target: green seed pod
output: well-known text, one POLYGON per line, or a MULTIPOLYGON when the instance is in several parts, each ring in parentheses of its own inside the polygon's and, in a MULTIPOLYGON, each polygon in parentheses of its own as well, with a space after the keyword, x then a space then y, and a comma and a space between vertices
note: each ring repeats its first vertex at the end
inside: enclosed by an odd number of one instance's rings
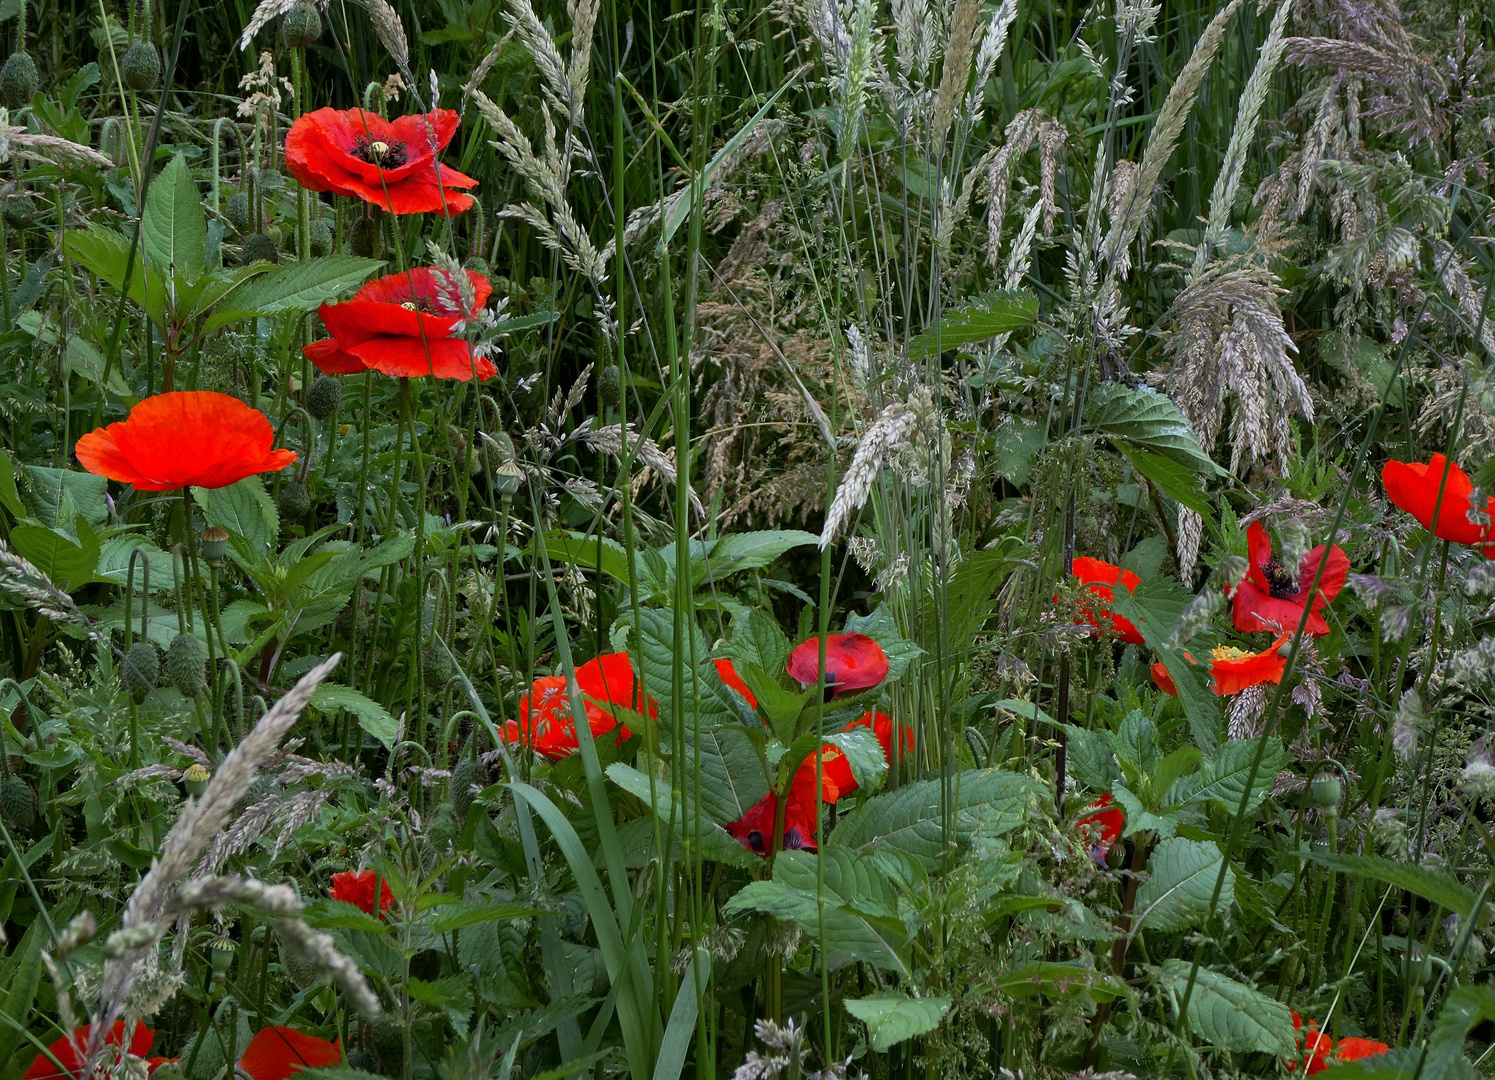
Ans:
POLYGON ((321 17, 315 5, 304 0, 292 7, 282 18, 282 29, 286 43, 293 48, 306 48, 319 41, 323 30, 321 17))
POLYGON ((459 830, 457 821, 452 810, 444 807, 434 818, 429 827, 428 836, 435 852, 439 856, 445 854, 450 844, 455 840, 459 830))
POLYGON ((280 962, 282 970, 288 979, 299 988, 304 989, 316 980, 319 973, 317 967, 294 948, 289 947, 282 941, 280 945, 280 962))
POLYGON ((243 233, 247 231, 251 225, 250 203, 248 194, 243 191, 237 191, 228 200, 224 208, 225 217, 236 232, 243 233))
POLYGON ((183 772, 182 779, 188 795, 195 797, 200 797, 206 789, 211 778, 211 772, 200 763, 195 762, 183 772))
POLYGON ((282 523, 295 522, 304 519, 311 509, 311 501, 305 484, 294 481, 290 481, 282 485, 277 497, 277 507, 282 523))
POLYGON ((248 265, 258 261, 279 262, 279 250, 277 244, 265 233, 253 233, 246 238, 240 248, 240 261, 242 265, 248 265))
POLYGON ((7 224, 18 227, 23 227, 36 212, 36 205, 34 200, 29 194, 13 192, 10 196, 5 199, 3 213, 7 224))
POLYGON ((341 381, 338 377, 324 374, 317 377, 307 392, 304 403, 309 414, 319 421, 328 419, 340 408, 343 393, 341 381))
POLYGON ((332 253, 334 240, 332 230, 328 223, 321 221, 311 222, 308 233, 309 245, 311 254, 318 257, 326 257, 332 253))
POLYGON ((478 761, 469 759, 461 762, 453 770, 450 782, 452 808, 458 823, 465 823, 468 812, 474 801, 474 788, 483 788, 485 779, 484 770, 478 761))
POLYGON ((159 654, 155 645, 143 640, 135 643, 127 653, 122 672, 124 684, 137 704, 141 704, 155 687, 160 675, 160 663, 159 654))
POLYGON ((168 647, 166 659, 166 669, 169 680, 185 697, 195 698, 206 690, 206 676, 207 650, 205 642, 192 633, 181 633, 174 638, 168 647))
POLYGON ((0 103, 8 109, 15 110, 29 104, 39 88, 39 73, 35 62, 26 51, 18 50, 11 55, 0 69, 0 103))
POLYGON ((152 1080, 185 1080, 185 1075, 180 1064, 176 1062, 169 1062, 158 1066, 150 1073, 152 1080))
POLYGON ((422 656, 422 668, 427 687, 433 689, 444 688, 455 672, 447 651, 441 643, 435 643, 426 649, 422 656))
POLYGON ((18 775, 13 775, 0 783, 0 817, 11 827, 23 830, 29 830, 36 820, 37 803, 35 794, 28 783, 18 775))
POLYGON ((377 1069, 387 1075, 395 1075, 396 1071, 402 1069, 404 1062, 404 1026, 398 1019, 386 1013, 365 1027, 365 1042, 377 1069))
POLYGON ((1342 797, 1342 786, 1339 778, 1329 773, 1321 773, 1314 778, 1310 786, 1310 792, 1313 803, 1318 807, 1326 811, 1338 811, 1342 797))
POLYGON ((602 368, 598 376, 598 389, 599 397, 603 405, 609 407, 618 405, 621 399, 621 373, 617 365, 609 364, 602 368))
POLYGON ((126 52, 120 63, 120 72, 123 83, 128 89, 139 92, 148 91, 156 88, 160 82, 162 67, 160 57, 154 45, 144 40, 137 40, 126 52))
POLYGON ((359 217, 353 224, 350 233, 350 248, 353 255, 364 258, 377 258, 383 254, 383 244, 382 231, 378 219, 369 217, 359 217))

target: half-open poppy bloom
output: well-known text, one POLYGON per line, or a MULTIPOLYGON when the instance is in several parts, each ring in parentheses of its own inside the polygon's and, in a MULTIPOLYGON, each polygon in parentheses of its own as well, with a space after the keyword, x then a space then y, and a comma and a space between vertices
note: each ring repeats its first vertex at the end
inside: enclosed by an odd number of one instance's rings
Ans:
POLYGON ((1306 609, 1310 610, 1305 631, 1314 636, 1327 635, 1330 628, 1320 612, 1343 588, 1349 568, 1349 558, 1341 547, 1319 545, 1306 554, 1295 569, 1286 568, 1274 555, 1270 537, 1261 522, 1253 522, 1248 529, 1248 569, 1246 578, 1236 588, 1233 600, 1234 627, 1241 632, 1295 632, 1306 609), (1317 593, 1308 594, 1319 574, 1317 593))
POLYGON ((1099 865, 1104 866, 1110 849, 1120 840, 1124 825, 1124 812, 1115 803, 1111 794, 1106 793, 1086 808, 1087 814, 1076 822, 1076 830, 1088 831, 1091 839, 1090 856, 1099 865))
POLYGON ((256 473, 278 471, 298 460, 295 451, 273 449, 274 431, 266 416, 228 394, 204 391, 177 391, 146 398, 135 405, 127 419, 87 433, 76 442, 75 455, 87 471, 149 491, 165 491, 188 486, 223 488, 256 473))
MULTIPOLYGON (((1382 478, 1388 497, 1393 504, 1410 514, 1437 537, 1455 543, 1481 547, 1486 556, 1495 557, 1495 540, 1490 523, 1476 524, 1469 520, 1473 487, 1471 480, 1457 464, 1449 462, 1445 455, 1434 453, 1427 464, 1390 461, 1383 467, 1382 478)), ((1489 518, 1495 518, 1495 497, 1487 498, 1479 510, 1489 518)))
POLYGON ((448 215, 467 211, 476 200, 458 190, 477 187, 477 181, 451 168, 437 165, 436 158, 452 139, 460 123, 458 112, 444 109, 387 120, 374 113, 357 108, 342 110, 323 108, 301 116, 290 126, 285 145, 286 167, 304 188, 359 198, 395 214, 434 212, 448 215))
MULTIPOLYGON (((1218 646, 1212 651, 1210 665, 1213 692, 1218 696, 1230 696, 1263 682, 1280 683, 1287 661, 1280 651, 1290 635, 1282 634, 1265 650, 1254 654, 1229 645, 1218 646)), ((1158 662, 1151 665, 1151 673, 1156 684, 1167 693, 1177 695, 1177 687, 1164 664, 1158 662)), ((1191 663, 1197 663, 1190 654, 1184 653, 1185 658, 1191 663)))
POLYGON ((414 377, 429 376, 466 381, 476 376, 481 382, 496 374, 496 366, 488 359, 474 356, 470 343, 452 335, 486 303, 493 289, 487 277, 473 271, 465 271, 473 292, 472 309, 465 309, 455 281, 444 270, 419 266, 408 271, 379 278, 361 287, 348 302, 321 305, 318 312, 331 337, 304 346, 303 353, 325 374, 350 374, 372 369, 391 376, 414 377))
POLYGON ((359 872, 350 871, 333 874, 329 895, 331 899, 353 904, 368 914, 374 914, 377 903, 379 917, 384 920, 386 911, 391 907, 393 900, 387 882, 382 881, 371 869, 359 872))
MULTIPOLYGON (((825 684, 828 691, 838 695, 877 686, 887 675, 889 670, 887 657, 879 644, 870 637, 857 632, 829 634, 826 640, 826 669, 825 684)), ((820 638, 812 637, 793 649, 787 665, 788 674, 801 684, 810 685, 818 682, 820 638)))
POLYGON ((1295 1010, 1291 1010, 1292 1021, 1306 1058, 1305 1062, 1289 1061, 1284 1063, 1290 1070, 1301 1070, 1309 1076, 1324 1072, 1335 1062, 1361 1060, 1389 1052, 1390 1048, 1386 1043, 1359 1037, 1344 1037, 1336 1044, 1330 1036, 1318 1030, 1316 1021, 1310 1021, 1305 1032, 1300 1015, 1295 1010))
MULTIPOLYGON (((38 1054, 20 1080, 82 1080, 85 1076, 84 1065, 79 1058, 74 1046, 86 1046, 91 1032, 91 1025, 75 1027, 73 1039, 62 1038, 50 1044, 49 1050, 66 1071, 61 1071, 45 1054, 38 1054)), ((105 1046, 122 1048, 127 1055, 145 1060, 148 1072, 153 1073, 160 1065, 176 1060, 163 1057, 144 1058, 155 1040, 155 1032, 137 1021, 127 1044, 125 1040, 125 1025, 123 1020, 115 1022, 105 1040, 105 1046)))
POLYGON ((712 661, 722 681, 726 686, 735 691, 746 700, 750 708, 756 708, 757 702, 755 696, 737 673, 731 659, 720 658, 712 661))
MULTIPOLYGON (((579 749, 565 676, 550 676, 536 679, 529 694, 520 700, 520 720, 505 723, 505 740, 512 744, 527 742, 533 750, 552 760, 560 760, 579 749)), ((627 652, 602 655, 576 668, 577 683, 584 697, 588 722, 595 739, 618 728, 618 744, 630 737, 631 731, 601 706, 612 706, 642 712, 644 703, 635 687, 634 673, 627 652)), ((657 714, 657 704, 651 697, 648 702, 648 716, 657 714)))
MULTIPOLYGON (((1107 605, 1114 599, 1114 587, 1120 583, 1130 594, 1141 581, 1135 573, 1108 562, 1088 557, 1075 557, 1072 566, 1073 576, 1085 589, 1107 605)), ((1111 612, 1108 606, 1082 604, 1079 611, 1091 625, 1101 630, 1103 624, 1109 626, 1115 636, 1130 644, 1141 645, 1144 639, 1137 627, 1127 619, 1111 612)))
POLYGON ((262 1029, 251 1039, 237 1067, 254 1080, 286 1080, 305 1069, 339 1064, 343 1058, 339 1043, 307 1034, 285 1026, 275 1026, 262 1029))

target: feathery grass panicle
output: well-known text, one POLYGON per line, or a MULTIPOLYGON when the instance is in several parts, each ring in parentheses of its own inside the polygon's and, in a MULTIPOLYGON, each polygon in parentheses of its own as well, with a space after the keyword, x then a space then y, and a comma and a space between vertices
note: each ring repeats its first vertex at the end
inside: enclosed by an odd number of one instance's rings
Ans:
POLYGON ((950 127, 955 118, 957 104, 965 94, 971 71, 978 17, 981 7, 980 0, 956 0, 949 28, 940 82, 934 104, 929 137, 932 158, 938 160, 943 154, 950 127))
POLYGON ((368 10, 376 35, 401 71, 411 78, 409 42, 400 18, 388 0, 357 0, 368 10))
POLYGON ((244 29, 239 39, 238 47, 241 52, 246 51, 260 30, 291 10, 301 0, 260 0, 244 29))
POLYGON ((282 917, 271 920, 284 946, 288 947, 316 969, 344 993, 353 1007, 367 1018, 377 1018, 383 1010, 378 998, 368 984, 357 964, 339 951, 330 936, 309 926, 300 919, 282 917))
MULTIPOLYGON (((841 123, 838 152, 842 161, 850 160, 861 132, 866 89, 871 77, 874 39, 875 0, 856 0, 851 21, 851 49, 846 68, 841 80, 842 96, 841 123)), ((844 177, 847 184, 851 183, 848 172, 844 177)))
POLYGON ((871 492, 874 481, 893 450, 903 443, 920 422, 922 415, 928 415, 933 409, 927 391, 917 391, 909 401, 890 403, 862 435, 852 460, 833 497, 819 541, 819 546, 823 549, 835 541, 852 515, 864 505, 871 492), (917 405, 914 397, 922 399, 917 405))

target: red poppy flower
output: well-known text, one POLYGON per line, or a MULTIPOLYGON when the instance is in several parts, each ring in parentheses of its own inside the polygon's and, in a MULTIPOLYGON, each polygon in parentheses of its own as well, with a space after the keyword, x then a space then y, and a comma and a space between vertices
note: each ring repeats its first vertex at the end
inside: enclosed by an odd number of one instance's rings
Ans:
MULTIPOLYGON (((46 1055, 38 1054, 20 1080, 80 1080, 84 1075, 84 1067, 74 1047, 86 1045, 91 1032, 91 1025, 75 1027, 72 1039, 65 1037, 52 1043, 48 1049, 66 1071, 60 1071, 46 1055)), ((106 1046, 120 1047, 132 1057, 144 1058, 154 1042, 155 1032, 137 1020, 127 1045, 125 1041, 125 1023, 117 1020, 104 1040, 106 1046)), ((146 1058, 148 1072, 154 1072, 160 1065, 176 1060, 163 1057, 146 1058)))
POLYGON ((138 402, 127 419, 83 435, 76 443, 75 455, 87 471, 129 484, 142 491, 165 491, 191 485, 212 488, 226 487, 250 475, 283 469, 298 460, 295 451, 272 449, 275 433, 267 417, 227 394, 203 391, 163 393, 138 402))
POLYGON ((450 215, 468 210, 475 199, 454 189, 475 188, 477 181, 449 167, 437 166, 436 155, 448 145, 460 124, 458 113, 440 108, 427 115, 406 115, 390 121, 361 109, 338 110, 323 107, 294 121, 285 142, 286 167, 304 188, 360 198, 395 214, 434 212, 450 215))
POLYGON ((756 708, 756 697, 737 673, 731 659, 717 659, 713 662, 723 683, 728 687, 734 690, 743 697, 751 708, 756 708))
POLYGON ((1310 1021, 1304 1033, 1302 1019, 1296 1011, 1291 1011, 1294 1028, 1302 1034, 1303 1050, 1307 1056, 1306 1064, 1290 1061, 1285 1063, 1288 1068, 1297 1071, 1300 1067, 1308 1076, 1326 1071, 1333 1062, 1361 1060, 1389 1052, 1389 1045, 1379 1041, 1356 1037, 1346 1037, 1335 1043, 1330 1036, 1317 1030, 1317 1021, 1310 1021))
MULTIPOLYGON (((1280 651, 1290 635, 1284 634, 1276 639, 1271 646, 1259 653, 1252 653, 1230 646, 1217 646, 1212 652, 1210 664, 1213 691, 1218 696, 1230 696, 1263 682, 1280 683, 1286 666, 1286 659, 1280 651)), ((1152 677, 1159 688, 1172 695, 1177 695, 1177 687, 1163 663, 1151 664, 1152 677)), ((1184 653, 1185 658, 1191 663, 1197 663, 1190 654, 1184 653)))
POLYGON ((1349 567, 1349 558, 1339 546, 1319 545, 1306 554, 1295 571, 1285 568, 1274 556, 1270 538, 1260 522, 1253 522, 1248 529, 1248 575, 1236 589, 1233 601, 1234 626, 1240 632, 1268 631, 1273 632, 1296 631, 1305 609, 1310 608, 1306 629, 1311 636, 1327 635, 1330 628, 1319 611, 1335 598, 1344 585, 1349 567), (1308 592, 1316 575, 1320 575, 1317 593, 1310 598, 1308 592))
POLYGON ((338 1064, 343 1060, 340 1045, 284 1026, 262 1028, 251 1040, 238 1064, 238 1068, 254 1080, 285 1080, 304 1069, 338 1064))
MULTIPOLYGON (((826 641, 826 688, 836 694, 858 691, 875 686, 887 676, 889 669, 887 657, 879 644, 872 638, 859 633, 828 634, 826 641)), ((792 652, 787 665, 788 674, 802 685, 816 684, 819 676, 819 637, 813 637, 798 645, 792 652)))
POLYGON ((1121 808, 1115 805, 1112 795, 1107 792, 1086 808, 1087 814, 1075 823, 1076 830, 1088 830, 1094 841, 1090 849, 1091 858, 1099 865, 1105 865, 1108 852, 1120 840, 1124 825, 1124 814, 1121 808))
MULTIPOLYGON (((792 782, 785 814, 783 850, 817 850, 815 835, 818 818, 818 803, 815 797, 813 760, 806 759, 812 766, 808 774, 802 765, 792 782)), ((751 850, 761 855, 767 855, 772 840, 778 797, 770 791, 740 818, 726 826, 727 831, 751 850)))
POLYGON ((384 919, 386 911, 391 907, 393 900, 387 882, 382 881, 371 869, 359 872, 342 872, 333 875, 329 896, 333 899, 353 904, 368 914, 373 914, 375 910, 376 896, 380 919, 384 919))
MULTIPOLYGON (((1428 464, 1388 461, 1383 468, 1382 479, 1388 497, 1394 505, 1409 513, 1438 538, 1461 544, 1481 547, 1485 555, 1495 558, 1495 545, 1489 524, 1479 525, 1469 522, 1468 515, 1471 509, 1472 482, 1458 465, 1450 462, 1443 454, 1433 454, 1428 464), (1437 498, 1441 487, 1443 494, 1441 501, 1437 498)), ((1488 498, 1480 510, 1495 519, 1495 498, 1488 498)))
MULTIPOLYGON (((505 726, 505 738, 510 744, 526 742, 537 752, 553 760, 560 760, 579 749, 564 675, 536 679, 530 693, 520 700, 520 721, 508 721, 505 726)), ((587 720, 595 739, 618 728, 620 745, 632 733, 600 706, 607 705, 642 712, 644 703, 635 687, 634 673, 627 653, 620 652, 600 656, 576 668, 577 683, 585 699, 587 720)), ((648 713, 652 718, 657 712, 657 704, 651 697, 648 702, 648 713)))
MULTIPOLYGON (((1125 587, 1128 593, 1132 593, 1141 580, 1136 574, 1111 563, 1088 557, 1078 557, 1073 560, 1073 575, 1087 591, 1108 604, 1114 599, 1114 587, 1119 584, 1125 587)), ((1138 645, 1145 644, 1139 629, 1128 620, 1111 612, 1108 607, 1098 607, 1093 610, 1082 603, 1080 612, 1091 625, 1100 630, 1103 620, 1122 641, 1138 645)))
POLYGON ((469 342, 452 336, 462 322, 473 317, 491 296, 492 286, 486 276, 465 270, 473 292, 473 307, 465 310, 455 281, 444 271, 426 266, 369 281, 347 302, 321 305, 318 312, 331 337, 304 346, 303 353, 326 374, 350 374, 372 369, 391 376, 416 377, 428 376, 466 381, 476 375, 481 382, 496 374, 496 366, 486 358, 475 358, 469 342))

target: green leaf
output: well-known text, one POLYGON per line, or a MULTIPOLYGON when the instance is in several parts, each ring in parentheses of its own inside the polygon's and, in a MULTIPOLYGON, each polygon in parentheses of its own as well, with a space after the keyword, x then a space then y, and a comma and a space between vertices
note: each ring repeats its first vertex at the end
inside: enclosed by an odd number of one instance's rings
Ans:
POLYGON ((262 551, 272 549, 279 534, 278 512, 260 477, 250 476, 226 487, 213 489, 193 488, 193 496, 208 522, 248 541, 262 551))
POLYGON ((168 277, 180 275, 188 281, 195 281, 205 271, 204 252, 206 236, 206 222, 202 203, 184 158, 176 154, 150 184, 141 223, 144 248, 148 259, 168 277))
MULTIPOLYGON (((1061 998, 1075 996, 1082 992, 1091 997, 1102 998, 1117 998, 1126 992, 1120 981, 1081 962, 1042 961, 1034 960, 1019 963, 993 981, 994 987, 1009 997, 1020 1000, 1041 996, 1061 998)), ((1053 897, 1023 898, 1036 907, 1039 903, 1054 903, 1053 897)))
MULTIPOLYGON (((1202 927, 1210 911, 1210 902, 1223 862, 1219 849, 1213 841, 1197 841, 1176 837, 1160 841, 1149 859, 1150 875, 1137 892, 1135 926, 1163 932, 1170 932, 1202 927)), ((1227 869, 1216 911, 1227 911, 1233 902, 1234 875, 1227 869)))
MULTIPOLYGON (((1371 878, 1412 893, 1466 919, 1475 912, 1476 895, 1449 873, 1418 864, 1398 862, 1378 856, 1323 852, 1306 849, 1299 852, 1300 858, 1308 859, 1337 872, 1371 878)), ((1488 905, 1481 905, 1481 922, 1488 913, 1488 905)))
POLYGON ((20 497, 30 515, 48 527, 71 527, 77 515, 82 515, 92 527, 102 527, 108 519, 106 478, 89 473, 42 466, 24 465, 19 471, 20 497))
POLYGON ((1070 774, 1088 787, 1100 792, 1109 792, 1120 775, 1116 760, 1105 735, 1072 725, 1066 725, 1067 737, 1067 767, 1070 774))
POLYGON ((359 930, 381 935, 387 930, 387 924, 353 904, 345 901, 321 897, 306 902, 301 915, 309 925, 321 929, 359 930))
MULTIPOLYGON (((1204 767, 1202 785, 1191 796, 1191 801, 1212 800, 1233 815, 1240 810, 1252 764, 1260 748, 1257 739, 1224 742, 1204 767)), ((1279 739, 1266 736, 1259 736, 1268 741, 1245 807, 1247 814, 1258 808, 1278 773, 1288 762, 1279 739)))
POLYGON ((876 1052, 884 1052, 893 1046, 908 1039, 926 1034, 939 1026, 952 1004, 950 997, 936 996, 915 999, 894 990, 859 999, 846 999, 844 1004, 848 1013, 867 1024, 870 1048, 876 1052))
MULTIPOLYGON (((1194 1032, 1213 1046, 1233 1053, 1256 1052, 1291 1058, 1296 1050, 1291 1013, 1286 1005, 1263 994, 1254 988, 1204 967, 1197 970, 1187 1009, 1188 1024, 1194 1032)), ((1187 960, 1171 959, 1163 964, 1161 971, 1176 1002, 1182 1000, 1192 966, 1187 960)))
POLYGON ((703 817, 698 830, 694 812, 694 805, 686 791, 683 796, 675 793, 667 782, 658 778, 654 779, 651 803, 651 784, 649 776, 619 761, 609 766, 605 773, 612 782, 650 807, 661 826, 661 832, 668 833, 672 820, 676 842, 682 852, 699 851, 701 857, 742 867, 749 867, 758 863, 758 858, 717 823, 703 817))
POLYGON ((1470 1072, 1463 1046, 1470 1031, 1482 1021, 1495 1020, 1495 987, 1463 984, 1449 993, 1440 1011, 1427 1045, 1426 1059, 1423 1063, 1422 1075, 1426 1077, 1451 1077, 1461 1070, 1470 1072))
POLYGON ((882 783, 889 765, 880 742, 870 728, 859 725, 844 731, 827 735, 823 742, 837 747, 844 753, 860 791, 869 793, 876 790, 882 783))
POLYGON ((1122 441, 1117 447, 1139 474, 1156 485, 1160 490, 1181 505, 1190 509, 1207 520, 1213 520, 1213 508, 1199 481, 1199 473, 1193 468, 1174 459, 1122 441))
MULTIPOLYGON (((597 570, 625 583, 629 581, 627 550, 615 540, 573 532, 554 531, 545 535, 546 550, 552 560, 597 570)), ((644 569, 642 561, 638 559, 637 563, 641 576, 644 569)), ((645 596, 650 595, 655 589, 645 588, 645 596)))
POLYGON ((345 709, 357 716, 360 727, 374 737, 388 749, 392 749, 398 732, 398 723, 383 706, 350 687, 323 682, 309 699, 308 704, 324 712, 345 709))
POLYGON ((231 292, 221 300, 215 313, 205 326, 205 333, 252 315, 265 315, 288 311, 311 310, 363 281, 385 264, 377 260, 339 255, 312 259, 279 268, 257 276, 231 292))
POLYGON ((39 526, 25 525, 12 528, 9 539, 12 549, 37 567, 49 578, 68 592, 92 580, 100 554, 100 546, 96 537, 90 532, 79 542, 75 542, 50 529, 39 526))
POLYGON ((699 588, 708 583, 719 581, 732 574, 746 570, 765 567, 789 550, 819 543, 816 535, 800 530, 764 530, 729 535, 704 545, 699 552, 692 550, 692 572, 693 588, 699 588))
POLYGON ((125 278, 131 245, 130 239, 108 229, 91 227, 87 230, 70 230, 64 241, 64 247, 68 254, 87 269, 126 295, 144 310, 148 319, 159 328, 165 326, 165 310, 168 288, 158 269, 150 267, 144 249, 137 249, 127 289, 125 278))
POLYGON ((841 819, 827 842, 827 847, 862 851, 876 849, 903 852, 930 869, 937 868, 948 840, 964 844, 978 829, 987 837, 1009 832, 1022 824, 1045 788, 1031 777, 1000 770, 964 770, 948 780, 949 805, 955 816, 955 835, 946 838, 941 811, 946 780, 938 779, 917 782, 871 798, 841 819))
POLYGON ((1177 582, 1164 578, 1143 579, 1130 593, 1117 589, 1111 605, 1113 611, 1132 622, 1142 634, 1147 645, 1156 653, 1175 683, 1186 712, 1195 743, 1204 753, 1211 753, 1220 740, 1221 716, 1219 700, 1206 685, 1204 669, 1185 660, 1181 649, 1169 648, 1167 644, 1180 615, 1193 596, 1177 582))
POLYGON ((443 933, 495 921, 510 921, 545 914, 543 910, 516 903, 462 903, 441 907, 430 921, 430 927, 434 932, 443 933))
POLYGON ((909 347, 909 359, 918 360, 936 353, 987 340, 1021 328, 1037 318, 1038 302, 1035 296, 1024 291, 989 293, 944 311, 935 325, 924 330, 914 338, 909 347))
POLYGON ((1228 475, 1216 465, 1200 446, 1189 422, 1180 409, 1166 396, 1148 389, 1134 388, 1121 383, 1109 382, 1101 385, 1092 396, 1089 419, 1092 429, 1117 443, 1125 442, 1136 448, 1158 454, 1205 476, 1228 475))

